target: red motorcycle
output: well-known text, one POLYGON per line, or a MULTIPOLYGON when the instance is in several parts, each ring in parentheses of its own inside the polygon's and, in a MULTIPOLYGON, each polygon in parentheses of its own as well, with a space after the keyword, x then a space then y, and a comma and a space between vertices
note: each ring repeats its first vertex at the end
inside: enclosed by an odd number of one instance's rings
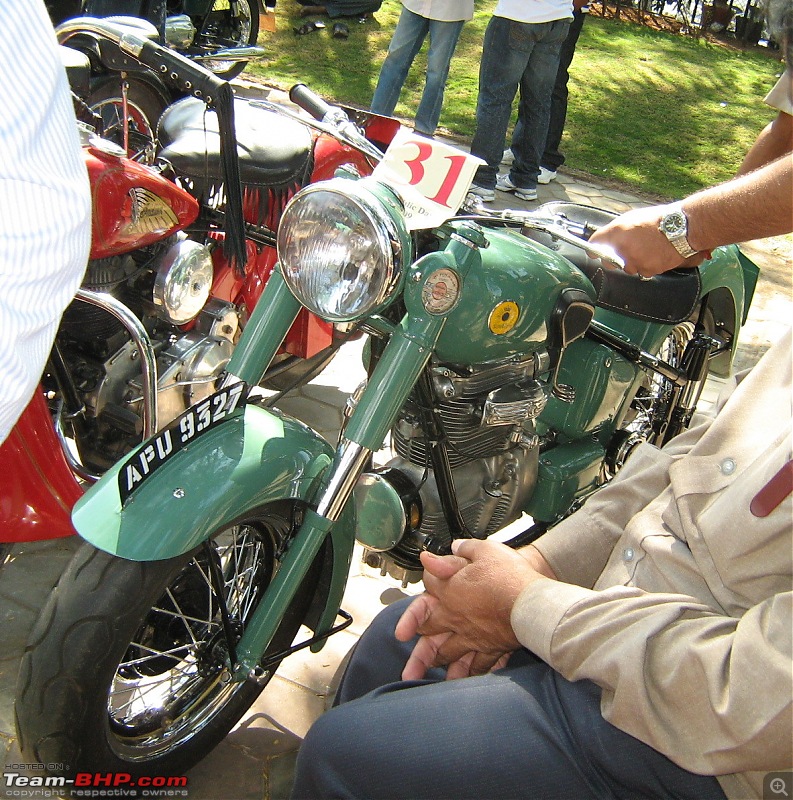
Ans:
MULTIPOLYGON (((150 68, 168 76, 193 94, 167 109, 159 125, 158 168, 146 166, 128 158, 124 149, 84 129, 83 145, 94 201, 93 232, 90 259, 81 289, 63 317, 41 385, 0 450, 0 544, 72 536, 70 509, 84 489, 125 453, 217 389, 216 384, 276 262, 275 234, 282 210, 292 195, 307 183, 332 177, 339 169, 370 174, 377 155, 398 129, 397 121, 363 115, 354 123, 343 109, 325 105, 303 87, 295 87, 294 96, 320 123, 267 103, 232 99, 230 85, 183 57, 117 25, 86 18, 67 24, 80 25, 150 68)), ((346 334, 304 311, 288 334, 265 381, 279 388, 308 380, 334 355, 346 334)), ((71 56, 70 81, 77 86, 87 65, 71 56)))

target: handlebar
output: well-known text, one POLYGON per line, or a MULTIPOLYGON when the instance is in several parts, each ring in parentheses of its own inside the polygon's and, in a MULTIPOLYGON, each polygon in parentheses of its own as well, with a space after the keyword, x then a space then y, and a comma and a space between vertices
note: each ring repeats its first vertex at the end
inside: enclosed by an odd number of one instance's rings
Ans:
POLYGON ((321 122, 332 112, 333 107, 302 83, 293 85, 289 91, 289 96, 290 100, 308 113, 315 119, 321 122))
POLYGON ((563 222, 559 217, 544 217, 536 215, 536 212, 523 212, 524 216, 518 211, 507 211, 504 216, 514 215, 526 227, 545 232, 552 236, 587 252, 590 256, 600 260, 616 269, 624 270, 625 262, 613 248, 603 245, 592 245, 585 236, 584 226, 568 221, 563 222))
POLYGON ((474 216, 483 217, 490 219, 518 222, 525 227, 544 232, 553 237, 583 250, 591 257, 600 260, 616 269, 624 270, 626 262, 611 248, 604 245, 593 245, 588 240, 588 236, 592 231, 588 226, 563 217, 542 215, 539 211, 532 211, 516 209, 492 210, 484 208, 479 201, 465 202, 463 210, 474 216))
POLYGON ((382 161, 383 153, 367 139, 343 109, 337 106, 329 104, 305 85, 301 83, 293 86, 289 92, 289 99, 315 119, 314 127, 334 136, 343 142, 357 149, 377 162, 382 161))
POLYGON ((204 100, 208 104, 212 104, 221 88, 228 83, 183 55, 152 40, 141 26, 126 23, 121 20, 103 19, 91 17, 78 17, 61 24, 56 31, 59 43, 66 44, 74 36, 89 34, 116 45, 122 53, 155 72, 162 79, 172 82, 181 91, 204 100))

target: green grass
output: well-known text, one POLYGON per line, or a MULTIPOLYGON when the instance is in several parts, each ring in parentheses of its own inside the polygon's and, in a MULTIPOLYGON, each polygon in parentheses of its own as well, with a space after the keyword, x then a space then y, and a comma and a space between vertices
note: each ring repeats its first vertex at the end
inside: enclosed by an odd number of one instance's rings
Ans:
MULTIPOLYGON (((778 59, 760 52, 744 52, 591 14, 584 27, 571 70, 569 115, 563 145, 569 167, 662 197, 679 197, 732 176, 758 132, 774 115, 761 101, 783 69, 778 59)), ((326 98, 367 108, 400 8, 398 0, 384 0, 381 10, 363 24, 347 19, 351 32, 349 40, 332 39, 329 28, 298 38, 291 29, 302 22, 297 14, 299 6, 291 0, 282 0, 277 9, 278 32, 259 38, 270 54, 247 70, 250 76, 283 89, 301 81, 326 98)), ((452 63, 441 122, 442 131, 467 142, 473 133, 483 31, 495 4, 494 0, 479 3, 474 20, 465 27, 452 63)), ((409 76, 395 114, 409 120, 418 103, 423 85, 424 56, 420 54, 409 76)))

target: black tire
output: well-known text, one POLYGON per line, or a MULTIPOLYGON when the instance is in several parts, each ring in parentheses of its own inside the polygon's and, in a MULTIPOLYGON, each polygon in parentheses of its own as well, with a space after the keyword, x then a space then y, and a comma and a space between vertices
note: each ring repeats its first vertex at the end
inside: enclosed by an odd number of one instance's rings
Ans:
MULTIPOLYGON (((16 704, 16 722, 21 750, 31 763, 68 765, 69 772, 119 772, 133 775, 181 775, 214 748, 258 697, 266 682, 227 683, 224 630, 209 582, 209 564, 206 549, 165 561, 138 563, 117 558, 84 544, 74 557, 42 611, 21 662, 16 704)), ((294 528, 294 503, 280 502, 260 509, 211 537, 213 558, 221 570, 236 638, 278 567, 278 558, 294 528)), ((274 654, 290 645, 306 614, 316 581, 317 559, 281 624, 269 651, 274 654)))
MULTIPOLYGON (((212 10, 206 19, 202 29, 197 35, 196 40, 200 47, 217 47, 250 46, 256 45, 259 31, 259 10, 256 0, 238 0, 239 17, 231 20, 228 13, 228 3, 222 3, 226 9, 220 10, 212 10)), ((231 80, 243 72, 247 66, 248 62, 231 63, 219 61, 208 61, 203 64, 221 79, 231 80)))
MULTIPOLYGON (((128 76, 127 104, 129 124, 127 152, 130 158, 148 164, 154 162, 157 125, 160 117, 169 103, 168 97, 147 82, 128 76)), ((102 118, 102 136, 123 148, 124 144, 124 121, 122 107, 121 78, 117 73, 100 79, 92 86, 87 105, 102 118)))
POLYGON ((261 383, 264 388, 286 393, 301 386, 310 381, 322 372, 330 363, 336 355, 337 349, 326 348, 313 356, 306 359, 287 356, 275 358, 271 366, 265 374, 261 383))

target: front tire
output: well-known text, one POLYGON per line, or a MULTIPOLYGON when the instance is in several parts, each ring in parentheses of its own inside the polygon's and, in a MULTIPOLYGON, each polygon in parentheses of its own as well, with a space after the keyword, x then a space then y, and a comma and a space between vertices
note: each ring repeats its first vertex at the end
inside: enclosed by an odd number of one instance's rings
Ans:
MULTIPOLYGON (((169 98, 150 84, 138 79, 128 77, 126 131, 128 157, 146 164, 154 163, 157 125, 160 117, 169 103, 169 98)), ((125 125, 120 74, 115 74, 99 80, 92 88, 86 104, 102 118, 102 136, 124 148, 125 125)))
MULTIPOLYGON (((234 18, 230 17, 229 4, 225 2, 215 3, 196 39, 200 45, 220 48, 227 47, 256 45, 259 31, 259 12, 256 0, 238 0, 238 16, 234 18)), ((237 62, 230 65, 226 62, 209 60, 203 64, 219 77, 225 80, 231 80, 241 74, 247 66, 248 62, 237 62)))
MULTIPOLYGON (((77 552, 38 619, 21 664, 16 706, 17 728, 22 753, 32 763, 69 765, 71 772, 119 772, 133 775, 181 775, 215 747, 257 698, 265 683, 229 683, 227 643, 210 572, 219 566, 232 629, 237 640, 279 566, 280 556, 296 525, 294 504, 284 502, 271 505, 214 534, 209 549, 200 548, 188 555, 158 562, 130 562, 85 545, 77 552)), ((277 631, 269 653, 288 648, 306 614, 316 576, 311 570, 277 631)))

